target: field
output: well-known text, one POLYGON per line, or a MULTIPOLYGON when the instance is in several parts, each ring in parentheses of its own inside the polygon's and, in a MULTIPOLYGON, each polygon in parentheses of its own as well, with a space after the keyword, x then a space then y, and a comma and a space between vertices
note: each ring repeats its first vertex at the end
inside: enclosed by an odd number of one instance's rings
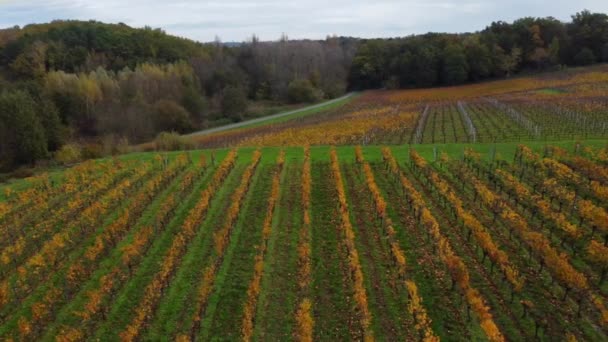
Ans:
POLYGON ((316 114, 261 126, 243 128, 196 138, 195 143, 202 148, 242 146, 362 145, 430 144, 550 141, 608 138, 608 67, 604 65, 599 67, 575 69, 531 77, 523 77, 456 87, 416 90, 374 91, 365 92, 346 105, 316 114))
POLYGON ((584 143, 569 142, 554 146, 543 144, 478 145, 476 151, 457 144, 436 148, 382 147, 241 148, 159 154, 147 153, 84 163, 64 171, 32 178, 1 188, 0 230, 7 238, 0 241, 0 338, 4 340, 284 340, 516 340, 606 340, 608 336, 608 284, 605 280, 608 260, 608 151, 603 140, 584 143))

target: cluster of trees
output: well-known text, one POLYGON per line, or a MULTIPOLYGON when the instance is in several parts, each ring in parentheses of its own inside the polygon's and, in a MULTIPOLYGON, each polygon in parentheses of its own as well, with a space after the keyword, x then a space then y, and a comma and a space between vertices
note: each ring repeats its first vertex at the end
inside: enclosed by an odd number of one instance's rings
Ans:
POLYGON ((162 131, 187 132, 226 122, 240 121, 256 109, 290 103, 312 102, 341 95, 347 88, 347 76, 356 46, 356 39, 332 37, 319 41, 291 41, 285 36, 274 42, 262 42, 255 36, 241 44, 224 45, 220 41, 204 44, 168 35, 160 30, 148 28, 135 29, 122 24, 105 24, 97 22, 57 21, 47 24, 39 24, 0 30, 0 171, 45 158, 69 141, 91 142, 102 137, 126 138, 131 143, 148 141, 162 131), (261 105, 249 106, 256 102, 261 105))
POLYGON ((608 15, 584 11, 572 16, 572 22, 565 23, 551 17, 545 18, 523 18, 511 23, 495 22, 480 32, 461 34, 447 34, 431 33, 396 39, 375 39, 362 42, 353 61, 349 76, 349 86, 357 89, 386 87, 393 88, 428 87, 442 85, 453 85, 477 81, 489 78, 508 76, 521 71, 534 71, 566 65, 588 65, 598 62, 608 62, 608 15))

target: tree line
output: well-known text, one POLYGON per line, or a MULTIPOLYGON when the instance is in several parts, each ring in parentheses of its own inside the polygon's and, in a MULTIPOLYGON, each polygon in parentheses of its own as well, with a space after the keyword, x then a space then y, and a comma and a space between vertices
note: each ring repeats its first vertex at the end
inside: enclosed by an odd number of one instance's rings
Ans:
POLYGON ((608 15, 583 11, 572 16, 571 22, 563 22, 551 17, 543 18, 522 18, 511 23, 501 22, 494 22, 480 32, 460 34, 430 33, 394 39, 372 39, 361 42, 349 73, 349 86, 355 89, 378 88, 410 88, 455 85, 492 78, 506 77, 523 71, 532 72, 550 69, 558 69, 564 66, 583 66, 601 62, 608 62, 608 15))
POLYGON ((137 29, 121 24, 107 24, 91 21, 56 21, 46 24, 37 24, 0 30, 0 171, 44 159, 69 141, 84 144, 87 157, 96 157, 108 150, 104 145, 128 140, 129 144, 149 141, 162 131, 187 132, 245 119, 290 104, 312 102, 339 96, 346 91, 348 70, 356 49, 356 39, 332 37, 322 40, 289 40, 286 35, 273 42, 261 42, 255 35, 242 44, 224 44, 219 40, 205 44, 169 35, 160 30, 148 28, 137 29))

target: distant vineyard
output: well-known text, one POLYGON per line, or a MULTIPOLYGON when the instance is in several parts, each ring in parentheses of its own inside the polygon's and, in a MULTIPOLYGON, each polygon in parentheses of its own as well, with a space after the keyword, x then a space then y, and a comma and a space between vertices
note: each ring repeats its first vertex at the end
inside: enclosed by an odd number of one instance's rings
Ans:
POLYGON ((236 130, 197 138, 197 144, 202 147, 251 146, 269 146, 402 144, 475 143, 572 140, 608 137, 608 74, 604 68, 557 73, 530 78, 522 78, 456 87, 419 90, 377 91, 363 93, 357 99, 345 106, 314 115, 306 116, 280 123, 236 130))
MULTIPOLYGON (((413 148, 378 147, 234 149, 90 161, 54 175, 41 175, 3 188, 0 204, 0 290, 0 340, 84 341, 197 340, 389 340, 394 341, 483 340, 607 340, 608 330, 608 149, 579 145, 574 150, 548 146, 537 150, 521 144, 510 161, 494 155, 489 159, 470 149, 455 159, 443 153, 426 159, 413 148)), ((551 123, 526 114, 532 109, 514 94, 504 98, 486 95, 481 99, 430 106, 424 130, 440 116, 448 123, 469 115, 478 140, 489 139, 483 133, 512 134, 496 127, 524 127, 520 114, 546 131, 551 123), (499 121, 479 118, 503 115, 499 121), (503 105, 513 109, 513 113, 502 112, 503 105)), ((471 137, 472 130, 462 123, 449 137, 471 137)), ((417 135, 394 130, 393 139, 406 141, 417 135)), ((403 118, 416 127, 404 113, 384 109, 387 117, 403 118)), ((376 143, 388 137, 378 133, 376 143)))

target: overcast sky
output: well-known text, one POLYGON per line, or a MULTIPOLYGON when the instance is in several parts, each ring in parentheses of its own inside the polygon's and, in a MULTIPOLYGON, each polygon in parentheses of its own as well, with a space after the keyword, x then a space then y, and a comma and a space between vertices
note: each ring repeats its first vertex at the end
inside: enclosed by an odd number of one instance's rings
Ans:
POLYGON ((135 27, 150 26, 164 29, 169 33, 201 41, 212 41, 216 35, 224 41, 243 41, 255 33, 263 40, 275 40, 284 32, 291 38, 323 38, 329 34, 362 37, 394 37, 431 31, 440 32, 468 32, 482 29, 494 20, 510 21, 525 16, 551 16, 568 21, 571 15, 586 8, 594 12, 608 13, 608 0, 394 0, 352 1, 304 0, 298 1, 276 0, 247 1, 241 0, 215 0, 211 1, 179 0, 166 1, 154 0, 0 0, 0 27, 46 22, 56 19, 93 19, 105 22, 122 22, 135 27))

